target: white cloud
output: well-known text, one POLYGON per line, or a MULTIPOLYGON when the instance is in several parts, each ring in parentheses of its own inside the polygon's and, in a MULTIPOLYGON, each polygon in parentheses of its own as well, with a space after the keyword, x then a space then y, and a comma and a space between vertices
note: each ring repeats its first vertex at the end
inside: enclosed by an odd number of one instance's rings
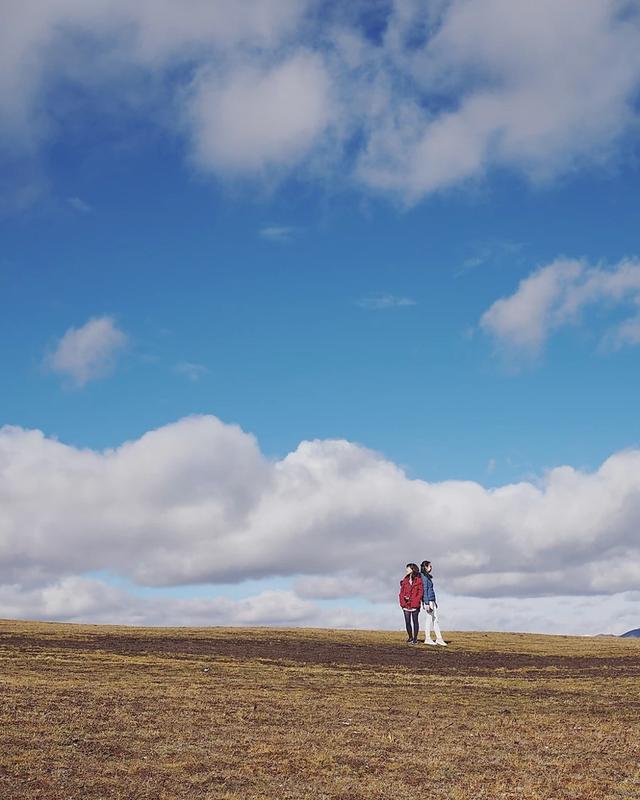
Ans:
POLYGON ((603 342, 617 347, 627 344, 631 345, 640 343, 640 262, 636 259, 626 259, 611 267, 591 266, 583 260, 558 259, 534 272, 521 281, 516 291, 511 295, 496 301, 482 316, 480 323, 482 329, 507 346, 535 355, 539 353, 552 332, 564 326, 578 324, 587 308, 600 306, 609 309, 620 307, 627 308, 627 318, 611 326, 604 336, 603 342))
POLYGON ((47 91, 59 81, 69 81, 90 87, 118 80, 126 73, 130 79, 141 69, 157 75, 178 63, 198 63, 214 52, 221 58, 237 49, 271 48, 277 46, 288 32, 294 30, 305 11, 305 3, 297 0, 249 0, 230 4, 224 0, 185 0, 178 6, 171 0, 141 0, 133 4, 124 0, 96 0, 90 4, 79 0, 40 0, 37 14, 24 4, 11 0, 3 6, 3 25, 0 31, 0 130, 13 144, 30 145, 50 132, 51 121, 43 111, 42 100, 47 91), (94 46, 85 47, 87 40, 94 46))
POLYGON ((117 355, 127 343, 127 337, 116 325, 112 317, 104 316, 91 319, 79 328, 70 328, 59 341, 54 351, 46 360, 48 365, 53 371, 71 377, 76 386, 81 387, 90 381, 104 376, 110 373, 114 366, 117 355))
MULTIPOLYGON (((25 588, 14 585, 0 585, 0 618, 39 619, 81 623, 180 626, 275 626, 403 630, 402 617, 397 604, 385 594, 383 602, 360 603, 354 606, 308 599, 302 592, 288 590, 264 591, 253 595, 245 585, 240 586, 241 600, 215 594, 215 587, 211 587, 211 594, 195 598, 178 598, 164 595, 149 597, 88 577, 68 577, 39 588, 25 588)), ((632 592, 606 597, 560 595, 552 597, 479 599, 471 596, 454 595, 438 590, 439 609, 444 631, 495 630, 565 634, 620 634, 637 626, 640 613, 640 596, 632 592)))
POLYGON ((253 437, 212 417, 192 417, 149 433, 117 449, 100 453, 66 446, 39 433, 10 427, 0 431, 0 582, 34 587, 91 571, 107 570, 140 583, 154 586, 236 581, 239 567, 248 578, 308 575, 306 594, 322 597, 355 593, 378 600, 392 590, 398 569, 409 559, 433 559, 450 592, 481 597, 540 596, 562 593, 620 593, 640 586, 638 527, 640 520, 640 450, 615 453, 594 474, 559 466, 537 483, 523 482, 490 490, 470 481, 427 482, 408 479, 396 465, 361 447, 345 441, 306 441, 282 460, 272 463, 261 454, 253 437))
POLYGON ((183 58, 185 49, 193 54, 218 47, 228 51, 242 46, 268 48, 277 46, 287 34, 295 29, 306 11, 306 0, 251 0, 230 4, 224 0, 187 0, 178 6, 171 0, 143 0, 133 5, 123 0, 109 0, 109 11, 116 8, 124 23, 132 29, 134 40, 134 50, 141 61, 156 62, 169 58, 183 58))
POLYGON ((193 382, 197 382, 210 371, 205 365, 191 362, 180 362, 173 367, 175 372, 186 377, 193 382))
POLYGON ((83 214, 89 213, 93 210, 90 205, 80 198, 76 196, 72 196, 67 198, 68 205, 76 211, 83 214))
POLYGON ((370 310, 384 310, 396 308, 410 307, 416 305, 416 301, 407 297, 397 296, 390 294, 379 294, 362 298, 356 302, 358 306, 370 310))
POLYGON ((195 158, 200 165, 213 171, 255 173, 283 164, 290 167, 306 155, 330 122, 329 78, 319 55, 302 50, 270 68, 247 66, 234 69, 230 74, 221 76, 214 70, 201 73, 194 83, 190 105, 195 158))
POLYGON ((441 189, 482 177, 493 168, 509 168, 538 181, 613 156, 639 121, 634 104, 640 84, 640 16, 635 5, 618 0, 539 0, 501 0, 392 3, 382 41, 374 44, 357 22, 358 13, 319 13, 319 3, 290 0, 251 0, 231 4, 222 0, 187 0, 178 6, 169 0, 128 3, 123 0, 42 0, 35 15, 26 3, 6 2, 0 40, 0 140, 14 148, 35 149, 44 138, 64 135, 50 109, 52 89, 78 84, 97 97, 117 96, 116 108, 126 101, 146 119, 176 127, 190 142, 192 159, 201 169, 221 175, 276 176, 308 166, 307 177, 357 181, 364 188, 388 192, 409 203, 441 189))
POLYGON ((361 446, 344 441, 306 441, 280 461, 266 460, 253 437, 212 417, 190 417, 147 434, 114 450, 99 452, 67 446, 36 431, 7 427, 0 430, 0 616, 11 616, 163 624, 274 624, 379 627, 397 627, 396 585, 407 560, 432 559, 449 627, 594 632, 636 627, 640 598, 632 593, 640 584, 640 450, 615 453, 592 474, 561 466, 535 482, 522 482, 489 490, 471 481, 428 482, 408 479, 397 466, 361 446), (189 599, 135 594, 135 584, 159 587, 192 583, 238 583, 243 602, 215 596, 189 599), (289 578, 292 588, 257 594, 251 581, 289 578), (128 590, 85 576, 100 571, 134 582, 128 590))
POLYGON ((268 241, 280 243, 286 243, 291 241, 296 231, 295 227, 278 225, 263 226, 259 231, 260 237, 268 241))
POLYGON ((464 258, 460 266, 455 272, 456 277, 482 266, 501 264, 507 261, 513 266, 513 262, 519 260, 519 255, 525 246, 521 243, 507 240, 487 240, 485 241, 476 243, 471 249, 471 254, 464 258))
POLYGON ((543 0, 532 4, 523 0, 486 0, 482 3, 456 0, 447 5, 434 34, 420 48, 407 48, 405 41, 415 33, 417 23, 426 14, 421 3, 394 31, 393 50, 402 69, 414 79, 414 94, 391 91, 372 130, 360 165, 361 179, 373 187, 396 192, 410 202, 438 189, 483 176, 490 167, 505 166, 523 172, 534 179, 547 178, 587 159, 602 159, 636 117, 632 106, 640 77, 640 31, 637 11, 615 0, 543 0))
POLYGON ((0 615, 13 618, 50 619, 61 621, 109 623, 118 620, 121 624, 236 625, 300 625, 318 617, 318 607, 289 591, 266 591, 236 600, 218 596, 187 599, 141 597, 126 589, 111 585, 104 581, 80 576, 71 576, 40 588, 22 589, 14 585, 0 585, 0 615))
POLYGON ((609 344, 614 348, 618 348, 627 345, 634 346, 640 344, 640 313, 634 317, 629 318, 620 323, 608 336, 605 341, 605 344, 609 344))

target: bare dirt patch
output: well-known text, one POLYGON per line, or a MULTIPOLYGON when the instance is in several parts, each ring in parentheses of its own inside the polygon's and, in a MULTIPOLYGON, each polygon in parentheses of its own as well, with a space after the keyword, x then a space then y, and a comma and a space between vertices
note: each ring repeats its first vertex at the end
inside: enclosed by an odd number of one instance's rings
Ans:
POLYGON ((351 668, 372 667, 409 669, 417 673, 440 674, 462 673, 475 675, 505 673, 516 671, 536 677, 541 670, 556 669, 558 678, 619 675, 640 677, 640 659, 635 656, 578 655, 557 653, 545 655, 527 653, 487 651, 470 652, 456 648, 456 638, 449 637, 450 649, 434 648, 423 645, 409 646, 400 641, 382 644, 341 642, 280 634, 276 631, 257 639, 254 633, 237 630, 224 637, 190 639, 184 636, 158 635, 151 637, 130 632, 124 635, 90 633, 83 637, 38 637, 0 634, 0 646, 9 646, 23 650, 38 651, 55 649, 105 652, 124 656, 150 656, 178 658, 219 658, 268 661, 351 668))

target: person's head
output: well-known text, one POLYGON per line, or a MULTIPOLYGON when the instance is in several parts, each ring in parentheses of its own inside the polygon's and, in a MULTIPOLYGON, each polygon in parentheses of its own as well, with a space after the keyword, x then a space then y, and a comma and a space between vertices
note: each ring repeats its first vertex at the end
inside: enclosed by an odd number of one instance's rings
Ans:
POLYGON ((415 578, 419 576, 420 571, 417 564, 411 562, 406 565, 406 575, 410 576, 411 578, 415 578))
POLYGON ((432 566, 430 561, 426 560, 424 560, 421 564, 421 568, 420 570, 423 574, 428 575, 430 574, 432 570, 432 566))

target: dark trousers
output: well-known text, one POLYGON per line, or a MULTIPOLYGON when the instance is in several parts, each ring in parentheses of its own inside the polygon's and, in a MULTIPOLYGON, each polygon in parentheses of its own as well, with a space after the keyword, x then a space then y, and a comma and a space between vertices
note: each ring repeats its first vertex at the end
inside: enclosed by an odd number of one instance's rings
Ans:
POLYGON ((406 629, 409 639, 417 640, 419 628, 419 616, 420 608, 416 609, 403 609, 406 629))

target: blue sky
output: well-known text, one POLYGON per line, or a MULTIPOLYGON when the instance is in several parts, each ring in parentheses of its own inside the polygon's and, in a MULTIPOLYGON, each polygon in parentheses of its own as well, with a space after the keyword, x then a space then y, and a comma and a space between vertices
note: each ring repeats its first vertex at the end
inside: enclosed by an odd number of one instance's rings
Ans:
MULTIPOLYGON (((555 497, 549 470, 568 465, 587 483, 610 456, 635 454, 640 442, 637 408, 640 335, 635 316, 640 297, 640 232, 637 108, 640 62, 618 65, 614 55, 640 43, 639 19, 619 16, 619 3, 589 0, 584 25, 558 11, 559 40, 550 42, 543 12, 531 9, 528 35, 504 2, 488 1, 484 46, 470 45, 467 33, 478 22, 465 2, 377 4, 375 16, 334 14, 332 24, 317 22, 318 4, 246 4, 225 28, 218 3, 192 3, 193 30, 176 24, 176 6, 162 3, 166 24, 118 3, 97 3, 86 13, 61 0, 31 29, 17 6, 10 11, 18 43, 6 61, 0 102, 3 106, 0 282, 1 422, 69 446, 60 456, 28 456, 12 444, 4 463, 54 464, 92 449, 98 454, 194 415, 209 415, 254 435, 264 463, 278 466, 306 440, 342 440, 377 463, 401 467, 408 486, 528 487, 555 497), (91 342, 65 356, 62 350, 94 320, 104 321, 91 342), (566 60, 553 74, 560 88, 546 88, 547 55, 555 48, 566 60), (36 48, 37 64, 26 77, 20 69, 36 48), (520 54, 520 35, 529 36, 532 55, 520 54), (595 45, 593 63, 583 63, 584 47, 595 45), (507 298, 506 315, 489 312, 507 298)), ((468 555, 465 542, 477 535, 473 514, 444 532, 398 518, 388 508, 376 518, 398 541, 397 563, 365 563, 379 582, 356 592, 339 556, 322 569, 288 564, 248 568, 254 585, 241 591, 299 610, 298 616, 239 617, 225 605, 220 618, 238 622, 349 623, 356 612, 385 626, 392 614, 378 604, 418 542, 435 547, 456 623, 471 623, 462 598, 476 594, 523 606, 500 624, 542 630, 582 630, 576 619, 530 618, 537 599, 568 591, 573 603, 586 602, 590 590, 613 596, 629 622, 638 617, 637 573, 599 584, 597 551, 609 553, 613 571, 635 551, 635 513, 618 529, 587 532, 594 549, 581 555, 585 591, 567 577, 575 522, 559 520, 555 542, 540 528, 539 560, 558 557, 556 582, 531 590, 541 566, 523 544, 511 564, 500 564, 500 543, 517 524, 518 513, 487 523, 496 542, 495 560, 468 555), (295 589, 308 573, 326 582, 313 591, 295 589), (477 589, 483 570, 497 576, 477 589)), ((133 621, 200 620, 199 610, 171 607, 171 601, 234 596, 234 583, 222 567, 145 577, 112 557, 106 528, 82 536, 96 521, 78 522, 78 537, 59 547, 104 549, 104 559, 55 569, 33 548, 16 552, 10 528, 30 525, 55 546, 65 519, 51 526, 39 479, 5 489, 15 504, 5 541, 18 566, 4 574, 6 612, 77 619, 123 619, 126 592, 149 601, 133 621), (67 614, 45 598, 76 593, 80 580, 88 602, 67 614), (25 491, 44 506, 41 519, 24 522, 17 498, 25 491)), ((321 519, 294 547, 323 548, 335 516, 350 540, 372 524, 366 506, 350 509, 347 495, 333 508, 330 491, 321 519)), ((276 531, 238 528, 231 558, 242 562, 247 547, 277 555, 276 531)), ((616 483, 598 510, 637 507, 640 475, 624 466, 625 491, 616 483)), ((155 553, 166 547, 165 533, 150 522, 127 533, 155 553)), ((203 526, 194 536, 211 556, 219 545, 202 508, 192 507, 203 526)), ((132 509, 147 492, 144 473, 135 472, 132 509)), ((211 466, 196 459, 190 468, 214 480, 211 466)), ((177 531, 181 556, 191 547, 188 533, 177 531)), ((403 487, 390 505, 403 507, 403 487)))
POLYGON ((495 299, 513 293, 520 279, 560 254, 613 264, 638 250, 638 211, 632 202, 620 203, 620 194, 630 198, 640 181, 636 172, 594 174, 539 188, 509 177, 470 194, 458 189, 405 211, 380 198, 364 200, 350 191, 329 200, 291 182, 256 199, 190 175, 167 141, 150 152, 104 153, 87 178, 68 151, 51 153, 57 192, 23 214, 3 219, 4 330, 3 361, 14 369, 3 403, 4 421, 42 429, 77 445, 107 448, 189 413, 214 413, 255 433, 269 454, 284 454, 304 438, 350 438, 384 453, 417 476, 438 480, 454 477, 503 482, 562 462, 594 467, 612 451, 639 443, 638 417, 627 395, 637 389, 636 351, 598 353, 589 323, 562 333, 534 365, 506 363, 477 325, 481 315, 495 299), (43 353, 69 328, 101 314, 112 314, 131 339, 113 374, 78 391, 42 368, 43 353), (411 305, 375 309, 358 303, 387 295, 412 301, 411 305), (207 369, 193 381, 174 368, 185 361, 207 369), (261 230, 286 228, 284 240, 265 238, 261 230), (88 210, 74 209, 67 198, 81 198, 88 210), (485 474, 490 459, 496 462, 495 472, 485 474))

